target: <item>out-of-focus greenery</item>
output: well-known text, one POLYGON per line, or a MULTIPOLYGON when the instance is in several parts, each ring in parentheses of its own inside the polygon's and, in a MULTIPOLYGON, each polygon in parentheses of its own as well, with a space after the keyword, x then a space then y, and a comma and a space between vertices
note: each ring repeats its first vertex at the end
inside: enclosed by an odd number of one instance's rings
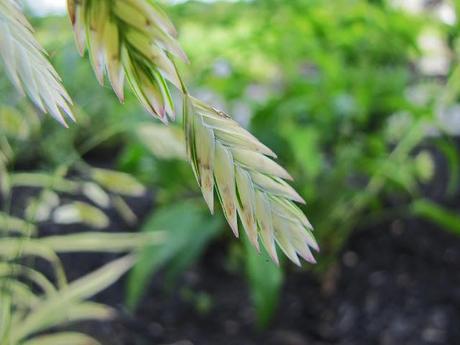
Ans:
POLYGON ((162 247, 154 251, 147 248, 140 256, 138 263, 130 276, 128 283, 128 302, 129 306, 134 307, 139 303, 139 300, 145 290, 148 286, 148 281, 154 273, 164 267, 165 275, 164 280, 166 285, 171 285, 177 276, 181 272, 196 260, 203 250, 205 245, 218 234, 222 228, 222 220, 217 217, 210 220, 206 216, 205 209, 198 204, 195 199, 189 201, 179 202, 154 211, 153 215, 146 222, 142 230, 148 233, 162 231, 157 229, 169 229, 168 233, 169 235, 162 247))
MULTIPOLYGON (((452 136, 460 133, 449 117, 455 107, 460 89, 458 24, 445 24, 430 10, 415 14, 402 9, 385 0, 256 0, 252 1, 203 3, 192 1, 168 7, 167 11, 178 27, 181 42, 191 61, 190 66, 181 66, 194 94, 223 108, 277 153, 281 162, 295 178, 295 187, 307 201, 304 210, 311 220, 322 251, 314 269, 320 273, 329 269, 353 228, 394 215, 405 215, 414 212, 449 228, 454 216, 437 205, 421 201, 420 187, 432 179, 436 168, 431 151, 423 150, 424 145, 435 147, 450 162, 449 191, 458 188, 458 152, 452 145, 452 136)), ((82 164, 81 157, 89 164, 114 166, 130 174, 155 191, 156 207, 152 212, 154 220, 156 209, 175 211, 188 198, 201 205, 188 211, 196 223, 209 222, 201 228, 209 230, 208 240, 215 238, 213 218, 201 214, 203 201, 193 198, 200 193, 180 148, 183 140, 179 125, 167 129, 159 128, 139 106, 132 96, 121 106, 110 89, 99 87, 87 61, 82 61, 74 48, 71 31, 65 17, 34 18, 39 39, 51 54, 51 58, 76 104, 77 124, 66 130, 48 119, 38 117, 29 104, 20 99, 4 77, 0 79, 1 128, 6 136, 9 131, 20 131, 23 135, 2 143, 2 153, 9 155, 9 169, 53 169, 65 163, 82 164)), ((258 257, 243 253, 244 244, 232 240, 228 265, 246 272, 261 322, 266 323, 275 308, 282 275, 276 268, 257 264, 258 257)), ((136 271, 144 274, 144 279, 181 249, 173 243, 136 271)), ((168 228, 167 217, 163 215, 161 226, 172 233, 179 244, 189 239, 192 229, 178 227, 178 218, 173 216, 168 228)), ((206 244, 200 244, 194 256, 206 248, 206 244)), ((131 301, 140 293, 130 290, 131 301)), ((460 17, 459 8, 452 7, 456 16, 460 17)), ((183 269, 190 263, 179 263, 183 269)))
MULTIPOLYGON (((322 271, 332 262, 352 229, 361 224, 384 216, 392 210, 403 214, 409 210, 403 206, 418 197, 420 184, 427 183, 435 172, 430 152, 415 153, 419 143, 430 141, 437 145, 450 140, 443 137, 443 125, 438 120, 439 111, 449 106, 446 95, 455 91, 455 42, 456 27, 443 24, 431 11, 415 15, 382 1, 278 1, 274 0, 235 4, 221 3, 211 6, 192 2, 177 9, 183 43, 191 58, 193 79, 201 92, 224 101, 230 113, 249 126, 262 141, 277 152, 282 162, 295 177, 295 186, 307 200, 306 213, 312 219, 322 250, 318 267, 322 271), (446 69, 439 71, 439 57, 449 60, 446 69), (427 47, 423 42, 431 39, 441 47, 427 47), (397 198, 402 199, 402 205, 391 202, 397 198), (427 135, 435 131, 440 134, 433 138, 427 135), (424 67, 430 60, 435 68, 424 67), (454 78, 445 86, 452 73, 454 78)), ((451 175, 454 183, 459 175, 451 175)))

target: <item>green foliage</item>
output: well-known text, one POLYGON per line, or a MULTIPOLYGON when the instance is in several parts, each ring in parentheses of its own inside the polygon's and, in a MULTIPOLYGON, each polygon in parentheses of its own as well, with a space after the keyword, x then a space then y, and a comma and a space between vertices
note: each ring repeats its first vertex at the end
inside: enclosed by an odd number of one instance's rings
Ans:
POLYGON ((11 238, 5 237, 0 238, 0 255, 3 259, 0 263, 0 321, 0 340, 2 344, 41 344, 48 340, 52 343, 56 343, 57 339, 63 340, 69 338, 70 343, 81 344, 98 344, 95 340, 82 334, 76 333, 57 332, 43 336, 36 336, 37 333, 46 331, 54 327, 67 325, 72 322, 83 320, 102 320, 112 318, 116 312, 109 306, 84 301, 112 284, 132 266, 135 260, 133 256, 127 256, 112 262, 87 275, 72 282, 68 283, 57 253, 83 251, 102 251, 123 252, 138 248, 152 242, 148 239, 131 234, 127 235, 101 235, 88 233, 79 235, 64 235, 30 240, 16 237, 11 238), (28 267, 22 263, 18 264, 14 260, 40 256, 51 264, 56 276, 57 286, 49 278, 32 267, 28 267), (33 287, 40 287, 39 291, 33 287))
POLYGON ((196 261, 204 250, 209 242, 219 234, 222 228, 222 219, 218 217, 210 218, 206 211, 197 200, 187 200, 155 210, 143 226, 142 232, 151 232, 166 231, 167 237, 161 247, 154 251, 147 249, 141 253, 138 261, 129 276, 127 295, 127 302, 130 307, 134 308, 142 296, 151 277, 161 269, 164 269, 165 283, 170 285, 177 276, 196 261))
POLYGON ((245 242, 245 256, 246 272, 253 302, 256 309, 256 314, 260 327, 267 327, 276 311, 283 281, 283 274, 281 268, 274 264, 263 247, 260 253, 255 252, 246 238, 245 242))
POLYGON ((455 234, 460 235, 460 217, 457 213, 447 209, 429 200, 423 199, 414 201, 411 205, 411 211, 416 215, 424 218, 429 220, 438 225, 442 228, 447 230, 455 234))
POLYGON ((449 195, 454 195, 458 189, 460 185, 460 158, 458 155, 457 148, 449 142, 442 142, 438 144, 439 151, 440 150, 445 158, 446 157, 448 164, 449 180, 446 193, 449 195))
MULTIPOLYGON (((419 41, 425 29, 432 28, 441 33, 440 40, 446 40, 444 34, 448 29, 428 14, 414 15, 393 7, 385 1, 257 1, 238 4, 219 3, 208 5, 192 2, 176 7, 184 47, 191 59, 202 62, 193 66, 193 81, 213 96, 228 100, 227 107, 231 109, 246 106, 246 117, 242 117, 259 138, 276 152, 295 179, 295 186, 308 205, 301 208, 309 214, 322 250, 318 267, 320 271, 327 269, 352 229, 371 220, 377 220, 389 211, 384 200, 388 197, 411 198, 419 193, 419 185, 428 182, 434 174, 433 159, 427 154, 415 155, 415 149, 427 139, 426 128, 441 128, 436 115, 445 102, 444 94, 454 88, 423 73, 418 64, 424 53, 419 41), (208 38, 197 44, 204 35, 208 38)), ((450 169, 453 173, 458 165, 454 160, 456 151, 445 137, 439 136, 433 141, 452 157, 450 169)))
MULTIPOLYGON (((251 1, 207 3, 192 1, 170 6, 167 10, 177 24, 180 42, 193 64, 179 68, 194 94, 221 106, 251 130, 279 156, 282 163, 294 178, 296 189, 308 204, 301 209, 310 215, 322 251, 319 257, 318 273, 328 269, 353 229, 383 218, 389 213, 411 211, 415 214, 430 219, 444 229, 458 232, 456 213, 421 197, 420 185, 428 184, 437 173, 435 161, 430 153, 418 149, 426 143, 437 147, 448 162, 449 178, 447 194, 452 196, 459 188, 459 165, 458 150, 449 134, 451 129, 439 120, 440 114, 459 100, 460 81, 459 56, 459 25, 446 25, 430 13, 412 14, 392 6, 390 1, 344 0, 257 0, 251 1), (427 73, 419 66, 426 53, 420 39, 426 31, 433 31, 446 50, 450 65, 440 76, 427 73)), ((109 88, 100 88, 87 61, 81 61, 76 52, 66 18, 50 17, 34 20, 40 41, 49 52, 53 64, 62 76, 64 85, 78 106, 73 110, 80 124, 64 131, 21 99, 0 78, 0 176, 4 168, 27 167, 35 171, 15 171, 8 180, 3 173, 0 185, 2 189, 18 186, 46 187, 56 192, 83 193, 102 210, 109 203, 117 206, 128 220, 130 212, 114 196, 113 191, 136 196, 142 191, 138 181, 148 190, 153 189, 158 206, 142 231, 148 233, 163 230, 168 234, 165 245, 154 251, 146 251, 130 278, 127 300, 131 306, 139 299, 151 276, 160 269, 164 271, 168 283, 199 257, 223 226, 221 218, 209 219, 200 200, 179 202, 199 194, 193 175, 183 160, 184 135, 177 126, 167 129, 151 123, 132 94, 127 94, 124 104, 120 105, 109 88), (95 177, 93 169, 81 163, 95 153, 107 158, 124 172, 122 178, 108 179, 95 177), (85 175, 85 181, 76 182, 65 177, 70 166, 85 175), (64 165, 64 172, 43 175, 43 171, 57 171, 64 165), (134 187, 129 192, 123 190, 128 184, 134 187)), ((246 250, 244 267, 260 322, 266 325, 276 305, 278 292, 282 283, 282 273, 254 251, 246 250)), ((0 223, 15 224, 15 233, 24 234, 32 229, 30 222, 1 214, 0 223)), ((54 203, 52 195, 45 209, 54 203)))
POLYGON ((75 281, 69 285, 58 290, 50 296, 46 297, 35 306, 33 306, 32 311, 23 316, 20 314, 15 318, 16 324, 12 324, 8 339, 14 344, 19 343, 37 332, 71 321, 76 321, 90 318, 99 319, 105 319, 113 316, 113 311, 108 307, 92 303, 82 302, 113 283, 128 269, 133 265, 133 257, 127 257, 117 260, 86 276, 75 281))
MULTIPOLYGON (((7 155, 3 155, 1 174, 2 179, 1 202, 4 212, 0 212, 0 344, 77 344, 100 344, 94 339, 81 333, 62 331, 72 323, 84 320, 105 320, 113 318, 116 313, 111 307, 87 301, 91 297, 115 282, 134 264, 135 256, 129 255, 114 261, 79 279, 69 283, 59 255, 63 253, 94 252, 124 253, 159 244, 164 240, 164 233, 160 232, 153 234, 88 232, 64 235, 42 236, 38 233, 38 223, 50 220, 57 224, 80 223, 95 228, 106 228, 110 222, 104 210, 111 205, 118 209, 115 205, 120 204, 121 197, 113 192, 136 195, 144 191, 144 187, 132 176, 112 171, 90 168, 79 160, 67 160, 67 164, 60 164, 53 173, 41 172, 9 172, 7 168, 18 152, 13 142, 31 139, 16 127, 10 127, 1 137, 12 151, 7 155), (11 192, 23 188, 38 191, 25 202, 23 212, 17 216, 10 216, 11 192), (83 176, 92 177, 93 181, 66 178, 68 170, 75 165, 83 176), (79 201, 63 204, 60 199, 63 193, 76 197, 85 196, 95 204, 79 201), (40 258, 50 266, 52 274, 39 271, 35 265, 35 258, 40 258), (123 187, 111 188, 115 181, 123 187)), ((18 119, 25 119, 20 113, 18 119)))
POLYGON ((85 301, 116 281, 136 262, 134 256, 130 255, 115 261, 75 281, 69 283, 58 254, 80 252, 107 252, 120 253, 133 251, 146 246, 150 247, 163 242, 164 234, 106 233, 88 232, 77 234, 38 237, 36 222, 48 219, 52 213, 56 223, 64 222, 87 223, 94 227, 105 227, 108 223, 108 219, 104 212, 93 206, 82 202, 78 202, 59 206, 59 197, 50 190, 54 188, 77 194, 79 183, 44 173, 38 174, 17 174, 9 179, 13 186, 30 185, 33 181, 35 187, 45 188, 37 197, 32 199, 30 208, 26 208, 23 219, 0 212, 0 344, 56 344, 63 341, 73 344, 98 344, 96 340, 79 333, 57 332, 44 335, 36 335, 56 327, 82 320, 95 319, 102 320, 111 318, 116 314, 112 307, 85 301), (33 258, 41 258, 51 266, 54 278, 35 269, 33 258), (49 205, 50 194, 57 200, 55 205, 49 205), (33 176, 39 177, 34 181, 33 176))

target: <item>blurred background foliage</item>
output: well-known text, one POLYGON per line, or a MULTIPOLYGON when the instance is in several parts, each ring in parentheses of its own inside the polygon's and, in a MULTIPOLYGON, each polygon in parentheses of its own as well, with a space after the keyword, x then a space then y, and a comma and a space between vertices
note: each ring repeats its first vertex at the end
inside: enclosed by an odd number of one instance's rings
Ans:
MULTIPOLYGON (((295 178, 294 185, 307 202, 304 210, 313 224, 321 249, 317 266, 306 266, 302 269, 315 270, 320 278, 333 267, 338 254, 352 230, 384 219, 415 215, 429 218, 446 229, 460 234, 458 210, 449 198, 459 187, 459 157, 456 137, 460 134, 460 109, 459 26, 460 7, 456 2, 432 1, 411 10, 404 1, 366 0, 254 0, 233 2, 207 2, 191 1, 175 4, 164 1, 168 13, 178 27, 180 40, 191 61, 190 65, 180 65, 193 94, 225 110, 277 153, 280 161, 295 178)), ((166 128, 148 117, 132 96, 120 105, 109 88, 100 88, 86 59, 81 60, 75 49, 68 19, 62 16, 32 17, 39 40, 43 43, 74 101, 78 124, 66 130, 38 112, 13 89, 6 78, 0 78, 0 108, 2 168, 11 171, 44 171, 50 173, 65 167, 87 176, 93 167, 108 168, 125 172, 153 192, 155 204, 141 231, 167 230, 171 233, 161 250, 145 253, 130 277, 127 298, 132 306, 138 301, 152 274, 161 269, 166 270, 169 285, 178 273, 190 265, 219 237, 227 236, 228 268, 247 275, 261 324, 266 324, 276 305, 283 274, 263 255, 257 255, 242 241, 233 241, 220 216, 213 217, 206 211, 191 170, 184 160, 183 137, 179 122, 166 128)))

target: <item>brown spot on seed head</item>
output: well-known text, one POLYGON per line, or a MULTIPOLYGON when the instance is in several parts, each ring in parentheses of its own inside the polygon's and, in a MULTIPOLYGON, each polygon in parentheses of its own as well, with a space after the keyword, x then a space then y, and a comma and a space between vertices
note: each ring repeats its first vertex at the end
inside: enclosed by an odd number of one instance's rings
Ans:
POLYGON ((212 181, 209 175, 207 175, 205 179, 205 186, 208 190, 209 189, 212 187, 212 181))
POLYGON ((233 217, 235 213, 235 207, 234 209, 233 204, 228 203, 226 204, 226 208, 228 211, 228 215, 229 217, 233 217))
POLYGON ((244 212, 244 218, 247 225, 250 226, 253 222, 253 220, 252 213, 245 211, 244 212))

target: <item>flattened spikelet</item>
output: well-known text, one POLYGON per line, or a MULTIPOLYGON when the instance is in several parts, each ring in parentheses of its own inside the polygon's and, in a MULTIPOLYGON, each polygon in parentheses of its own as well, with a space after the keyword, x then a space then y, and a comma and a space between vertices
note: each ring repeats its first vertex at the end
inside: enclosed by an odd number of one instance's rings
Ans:
POLYGON ((126 79, 132 90, 140 102, 149 113, 165 122, 175 118, 174 108, 165 79, 169 80, 174 86, 181 88, 180 81, 173 63, 167 54, 171 54, 184 60, 188 59, 174 37, 176 33, 172 24, 164 13, 150 1, 144 0, 100 0, 96 1, 82 0, 68 0, 68 12, 73 26, 76 43, 81 54, 88 50, 91 63, 98 81, 103 85, 106 74, 113 89, 120 101, 124 102, 124 84, 126 79))
POLYGON ((64 119, 65 115, 74 121, 74 117, 70 107, 72 103, 70 98, 62 85, 61 80, 57 73, 47 59, 43 49, 33 36, 33 29, 25 17, 16 1, 12 0, 0 0, 0 56, 2 57, 8 76, 16 88, 22 93, 27 94, 36 106, 41 109, 44 113, 48 113, 65 126, 67 126, 64 119))
POLYGON ((86 44, 97 79, 102 83, 106 73, 115 92, 122 102, 125 77, 141 104, 153 115, 165 122, 174 117, 173 106, 165 80, 169 81, 183 93, 184 102, 183 117, 188 157, 206 202, 212 214, 214 210, 214 191, 217 195, 225 216, 235 236, 239 236, 238 217, 252 245, 259 251, 259 239, 273 260, 278 263, 276 244, 295 264, 300 264, 299 256, 310 262, 316 262, 310 249, 320 250, 311 232, 311 223, 293 202, 305 202, 300 196, 284 179, 292 180, 288 172, 273 160, 276 156, 272 151, 230 117, 189 95, 178 74, 171 55, 187 61, 186 57, 175 39, 176 32, 168 17, 150 0, 111 0, 109 7, 108 0, 68 0, 69 14, 74 27, 77 45, 83 53, 86 44))
POLYGON ((225 114, 214 109, 186 94, 184 104, 184 121, 189 157, 199 183, 209 207, 213 210, 212 199, 209 194, 216 188, 226 218, 236 236, 238 236, 238 223, 236 217, 237 212, 245 231, 252 244, 258 249, 260 240, 273 260, 278 263, 275 242, 290 260, 300 266, 299 256, 309 262, 314 263, 315 261, 310 249, 320 250, 311 232, 312 228, 306 217, 292 201, 304 202, 298 193, 282 179, 291 179, 290 175, 267 155, 275 155, 234 121, 225 114), (211 161, 208 157, 215 157, 211 161))

